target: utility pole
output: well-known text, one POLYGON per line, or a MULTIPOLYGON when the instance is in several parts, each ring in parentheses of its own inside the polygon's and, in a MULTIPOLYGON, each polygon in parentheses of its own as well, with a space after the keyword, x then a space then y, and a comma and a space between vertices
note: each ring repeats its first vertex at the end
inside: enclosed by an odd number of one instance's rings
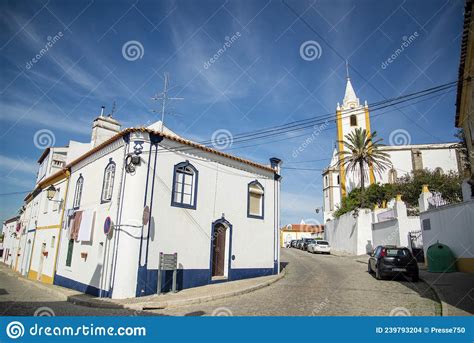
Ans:
MULTIPOLYGON (((169 97, 168 95, 169 91, 168 86, 169 88, 169 77, 168 73, 164 72, 164 87, 162 92, 152 97, 152 100, 159 101, 161 101, 161 119, 160 132, 163 133, 165 114, 165 110, 167 105, 169 101, 176 100, 182 100, 185 98, 179 97, 169 97)), ((154 110, 154 112, 159 112, 155 110, 154 110)))

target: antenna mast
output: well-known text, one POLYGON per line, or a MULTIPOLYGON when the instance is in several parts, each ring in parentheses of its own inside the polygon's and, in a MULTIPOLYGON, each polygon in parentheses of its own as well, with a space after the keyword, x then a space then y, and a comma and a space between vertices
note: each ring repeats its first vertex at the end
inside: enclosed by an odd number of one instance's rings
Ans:
POLYGON ((175 100, 182 100, 185 98, 179 97, 170 97, 168 96, 169 88, 168 90, 169 82, 169 76, 165 71, 164 76, 164 87, 163 92, 151 98, 154 100, 161 101, 161 119, 160 132, 163 133, 165 115, 165 111, 166 107, 168 101, 175 100))

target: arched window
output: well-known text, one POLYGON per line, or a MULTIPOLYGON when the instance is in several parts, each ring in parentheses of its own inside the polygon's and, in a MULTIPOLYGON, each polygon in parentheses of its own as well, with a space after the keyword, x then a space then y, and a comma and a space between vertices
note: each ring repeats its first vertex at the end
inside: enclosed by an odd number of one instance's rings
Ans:
POLYGON ((173 188, 172 193, 172 198, 171 205, 174 206, 187 208, 196 209, 197 201, 197 194, 198 172, 196 168, 191 164, 187 161, 178 164, 174 166, 173 188))
POLYGON ((443 174, 443 169, 439 167, 438 166, 435 170, 435 173, 441 175, 443 174))
POLYGON ((397 175, 397 171, 396 170, 392 168, 393 169, 389 170, 388 178, 389 183, 395 183, 398 177, 397 175))
POLYGON ((354 114, 350 116, 350 126, 357 126, 357 118, 355 114, 354 114))
POLYGON ((111 201, 113 189, 114 182, 115 172, 116 167, 115 162, 112 161, 112 158, 110 158, 108 163, 104 171, 103 184, 101 196, 101 201, 102 203, 111 201))
POLYGON ((82 196, 83 187, 84 179, 80 173, 79 177, 76 182, 75 193, 74 197, 73 208, 76 209, 80 207, 81 200, 82 196))
POLYGON ((248 184, 248 197, 247 216, 251 218, 264 219, 264 189, 262 185, 256 180, 248 184))

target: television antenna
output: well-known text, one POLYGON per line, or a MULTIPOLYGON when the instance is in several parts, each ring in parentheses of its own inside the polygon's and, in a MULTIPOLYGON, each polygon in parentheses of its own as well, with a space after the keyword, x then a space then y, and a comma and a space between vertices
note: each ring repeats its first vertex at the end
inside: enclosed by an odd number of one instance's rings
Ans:
POLYGON ((182 100, 185 98, 179 97, 170 97, 168 92, 172 89, 167 88, 169 87, 169 74, 165 72, 164 75, 164 87, 162 92, 152 97, 152 100, 159 101, 161 102, 161 110, 153 110, 153 112, 161 113, 161 117, 160 132, 163 133, 165 115, 166 111, 166 107, 169 103, 170 101, 177 100, 182 100))

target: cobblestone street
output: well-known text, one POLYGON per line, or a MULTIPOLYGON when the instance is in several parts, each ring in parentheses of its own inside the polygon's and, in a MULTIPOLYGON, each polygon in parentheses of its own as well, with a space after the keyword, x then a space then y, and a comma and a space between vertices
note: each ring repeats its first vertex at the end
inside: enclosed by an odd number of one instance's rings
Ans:
POLYGON ((213 315, 223 315, 230 314, 240 316, 262 315, 267 316, 303 316, 320 315, 324 316, 361 315, 390 315, 391 311, 395 314, 405 314, 407 309, 411 315, 424 316, 440 315, 440 307, 431 289, 423 282, 413 283, 404 280, 390 281, 378 281, 367 272, 367 266, 350 258, 331 255, 315 255, 295 249, 282 249, 281 258, 282 262, 286 263, 287 273, 286 277, 271 286, 241 296, 185 307, 155 311, 154 313, 170 315, 213 315))
POLYGON ((402 315, 431 316, 440 314, 440 306, 433 292, 425 282, 412 283, 403 279, 391 281, 378 281, 367 272, 367 266, 350 257, 344 257, 332 255, 315 255, 295 249, 282 249, 281 259, 287 272, 284 278, 269 286, 247 294, 189 306, 142 312, 123 309, 103 309, 80 306, 56 299, 54 295, 43 291, 32 285, 4 273, 0 274, 2 292, 0 296, 1 315, 33 315, 38 308, 45 306, 51 308, 56 315, 165 315, 180 316, 223 315, 246 316, 252 315, 267 316, 309 316, 313 315, 332 316, 353 315, 357 316, 382 315, 402 315))

